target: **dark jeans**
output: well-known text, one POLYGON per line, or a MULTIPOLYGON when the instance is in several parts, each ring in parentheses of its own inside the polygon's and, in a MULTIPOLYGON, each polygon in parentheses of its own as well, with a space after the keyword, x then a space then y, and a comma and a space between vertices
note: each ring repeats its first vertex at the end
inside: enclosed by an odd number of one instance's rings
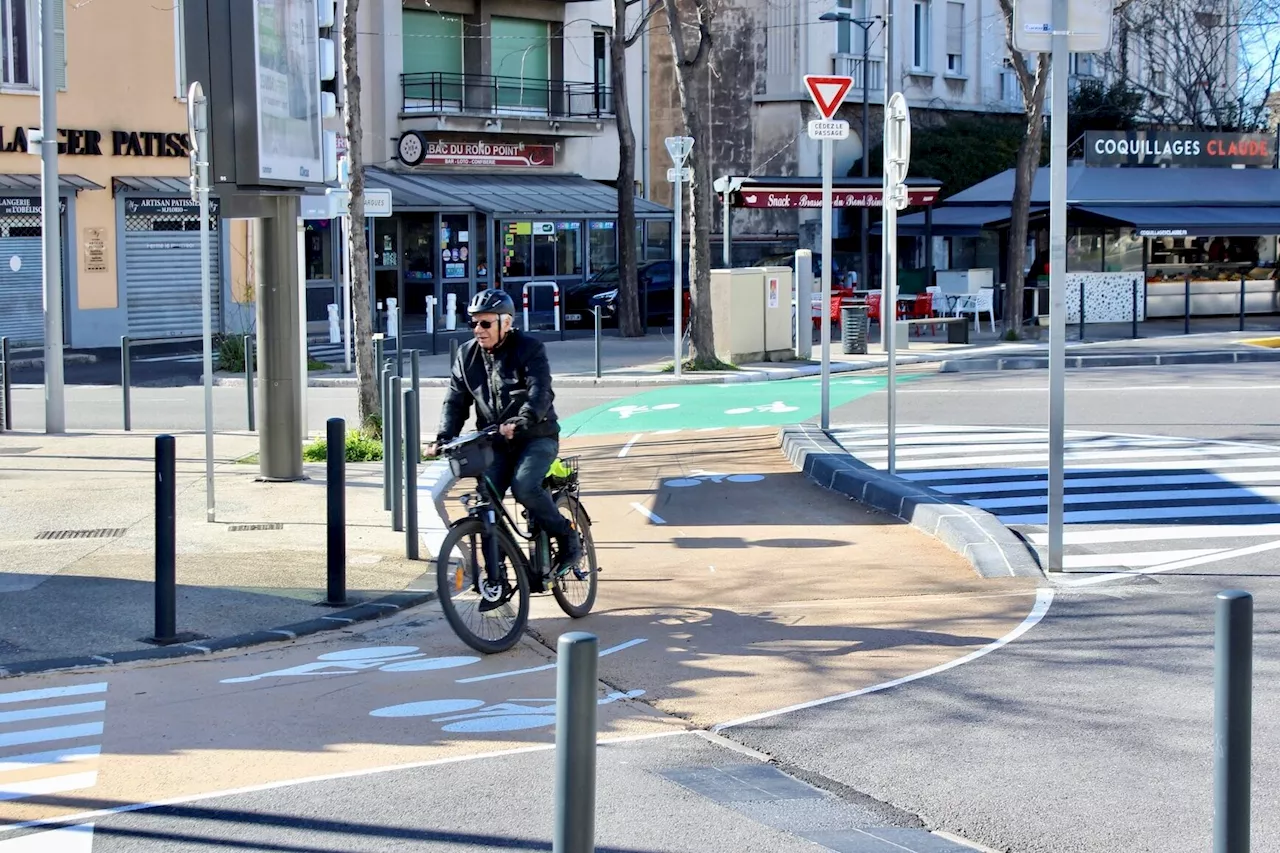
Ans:
POLYGON ((559 450, 558 438, 544 437, 522 442, 495 447, 495 461, 486 473, 501 498, 510 489, 514 498, 526 509, 539 526, 553 536, 569 536, 573 531, 568 519, 561 515, 548 492, 542 484, 559 450))

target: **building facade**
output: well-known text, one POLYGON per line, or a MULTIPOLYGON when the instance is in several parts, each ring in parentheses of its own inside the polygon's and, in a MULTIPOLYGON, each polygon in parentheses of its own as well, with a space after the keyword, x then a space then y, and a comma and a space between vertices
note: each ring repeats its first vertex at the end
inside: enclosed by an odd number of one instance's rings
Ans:
MULTIPOLYGON (((57 0, 58 120, 64 323, 64 343, 77 348, 118 346, 121 336, 146 339, 199 335, 202 329, 198 205, 190 199, 185 87, 177 48, 181 9, 137 2, 80 4, 57 0), (146 49, 125 49, 126 44, 146 45, 146 49)), ((27 152, 29 130, 40 126, 39 0, 0 0, 6 28, 0 84, 0 313, 0 333, 15 343, 42 343, 44 336, 40 158, 38 145, 27 152)), ((245 223, 225 224, 212 215, 214 331, 238 330, 252 325, 252 310, 238 301, 250 295, 252 277, 245 255, 245 223)))
MULTIPOLYGON (((724 0, 716 5, 713 46, 702 98, 708 104, 707 139, 694 143, 708 147, 715 176, 819 176, 820 143, 807 137, 806 121, 818 117, 802 80, 806 74, 838 74, 855 80, 836 116, 850 123, 850 137, 834 143, 834 175, 843 176, 859 164, 864 148, 876 148, 882 136, 888 3, 893 2, 894 37, 892 83, 905 96, 916 128, 940 124, 959 114, 1003 116, 1013 123, 1023 121, 1023 96, 1006 47, 1006 24, 998 0, 797 0, 788 4, 766 0, 724 0), (846 9, 866 27, 852 21, 824 22, 819 17, 837 8, 846 9), (861 139, 865 84, 869 139, 861 139)), ((663 178, 669 165, 662 138, 684 132, 665 17, 657 16, 649 41, 650 88, 649 197, 666 204, 672 188, 663 178)), ((818 248, 818 209, 736 209, 731 211, 735 263, 748 263, 763 255, 803 247, 818 248)), ((1102 77, 1108 68, 1119 67, 1119 54, 1148 57, 1132 59, 1132 67, 1162 68, 1150 54, 1159 52, 1145 41, 1116 39, 1112 55, 1071 54, 1069 72, 1073 81, 1102 77)), ((856 211, 835 211, 836 243, 857 235, 860 218, 856 211)), ((717 216, 716 241, 723 227, 717 216)))
MULTIPOLYGON (((478 289, 500 284, 518 299, 531 281, 568 287, 616 263, 618 147, 609 59, 613 4, 607 0, 431 0, 366 0, 359 9, 365 185, 392 190, 393 216, 371 220, 368 232, 375 300, 397 299, 409 330, 425 324, 429 299, 435 299, 438 321, 446 322, 450 296, 456 308, 478 289)), ((640 199, 637 204, 642 257, 670 257, 671 211, 640 199)), ((323 320, 335 282, 309 281, 308 320, 323 320)), ((644 109, 638 67, 627 74, 632 118, 639 134, 644 109)), ((309 234, 334 229, 331 222, 310 222, 309 234)), ((550 288, 542 288, 538 297, 550 300, 550 288)))

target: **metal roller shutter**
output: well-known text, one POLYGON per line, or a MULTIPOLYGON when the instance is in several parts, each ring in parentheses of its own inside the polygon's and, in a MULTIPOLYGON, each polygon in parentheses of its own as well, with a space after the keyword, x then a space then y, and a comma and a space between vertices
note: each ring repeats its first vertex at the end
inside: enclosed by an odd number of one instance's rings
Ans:
MULTIPOLYGON (((202 335, 202 303, 200 289, 200 228, 198 203, 182 198, 130 198, 125 201, 125 269, 129 335, 140 339, 202 335)), ((221 328, 221 300, 218 217, 210 214, 212 325, 215 332, 221 328)))
POLYGON ((13 344, 25 343, 38 344, 43 342, 44 329, 43 306, 43 244, 41 215, 35 214, 0 216, 0 337, 8 336, 13 344))

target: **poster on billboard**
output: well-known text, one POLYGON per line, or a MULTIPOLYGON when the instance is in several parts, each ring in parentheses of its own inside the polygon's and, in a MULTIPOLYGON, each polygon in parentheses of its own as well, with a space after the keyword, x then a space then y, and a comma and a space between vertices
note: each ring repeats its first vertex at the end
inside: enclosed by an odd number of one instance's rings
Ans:
POLYGON ((324 182, 323 135, 320 97, 319 38, 316 0, 254 0, 254 21, 258 114, 258 179, 265 183, 319 184, 324 182))

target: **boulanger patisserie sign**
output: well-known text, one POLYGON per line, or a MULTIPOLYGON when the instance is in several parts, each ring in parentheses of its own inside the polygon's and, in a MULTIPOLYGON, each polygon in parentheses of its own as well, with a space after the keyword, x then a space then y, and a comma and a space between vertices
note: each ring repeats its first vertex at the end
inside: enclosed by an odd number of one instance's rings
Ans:
POLYGON ((1275 136, 1267 134, 1183 132, 1179 131, 1087 131, 1085 135, 1085 164, 1092 166, 1116 165, 1133 166, 1183 166, 1192 167, 1275 166, 1275 136))

